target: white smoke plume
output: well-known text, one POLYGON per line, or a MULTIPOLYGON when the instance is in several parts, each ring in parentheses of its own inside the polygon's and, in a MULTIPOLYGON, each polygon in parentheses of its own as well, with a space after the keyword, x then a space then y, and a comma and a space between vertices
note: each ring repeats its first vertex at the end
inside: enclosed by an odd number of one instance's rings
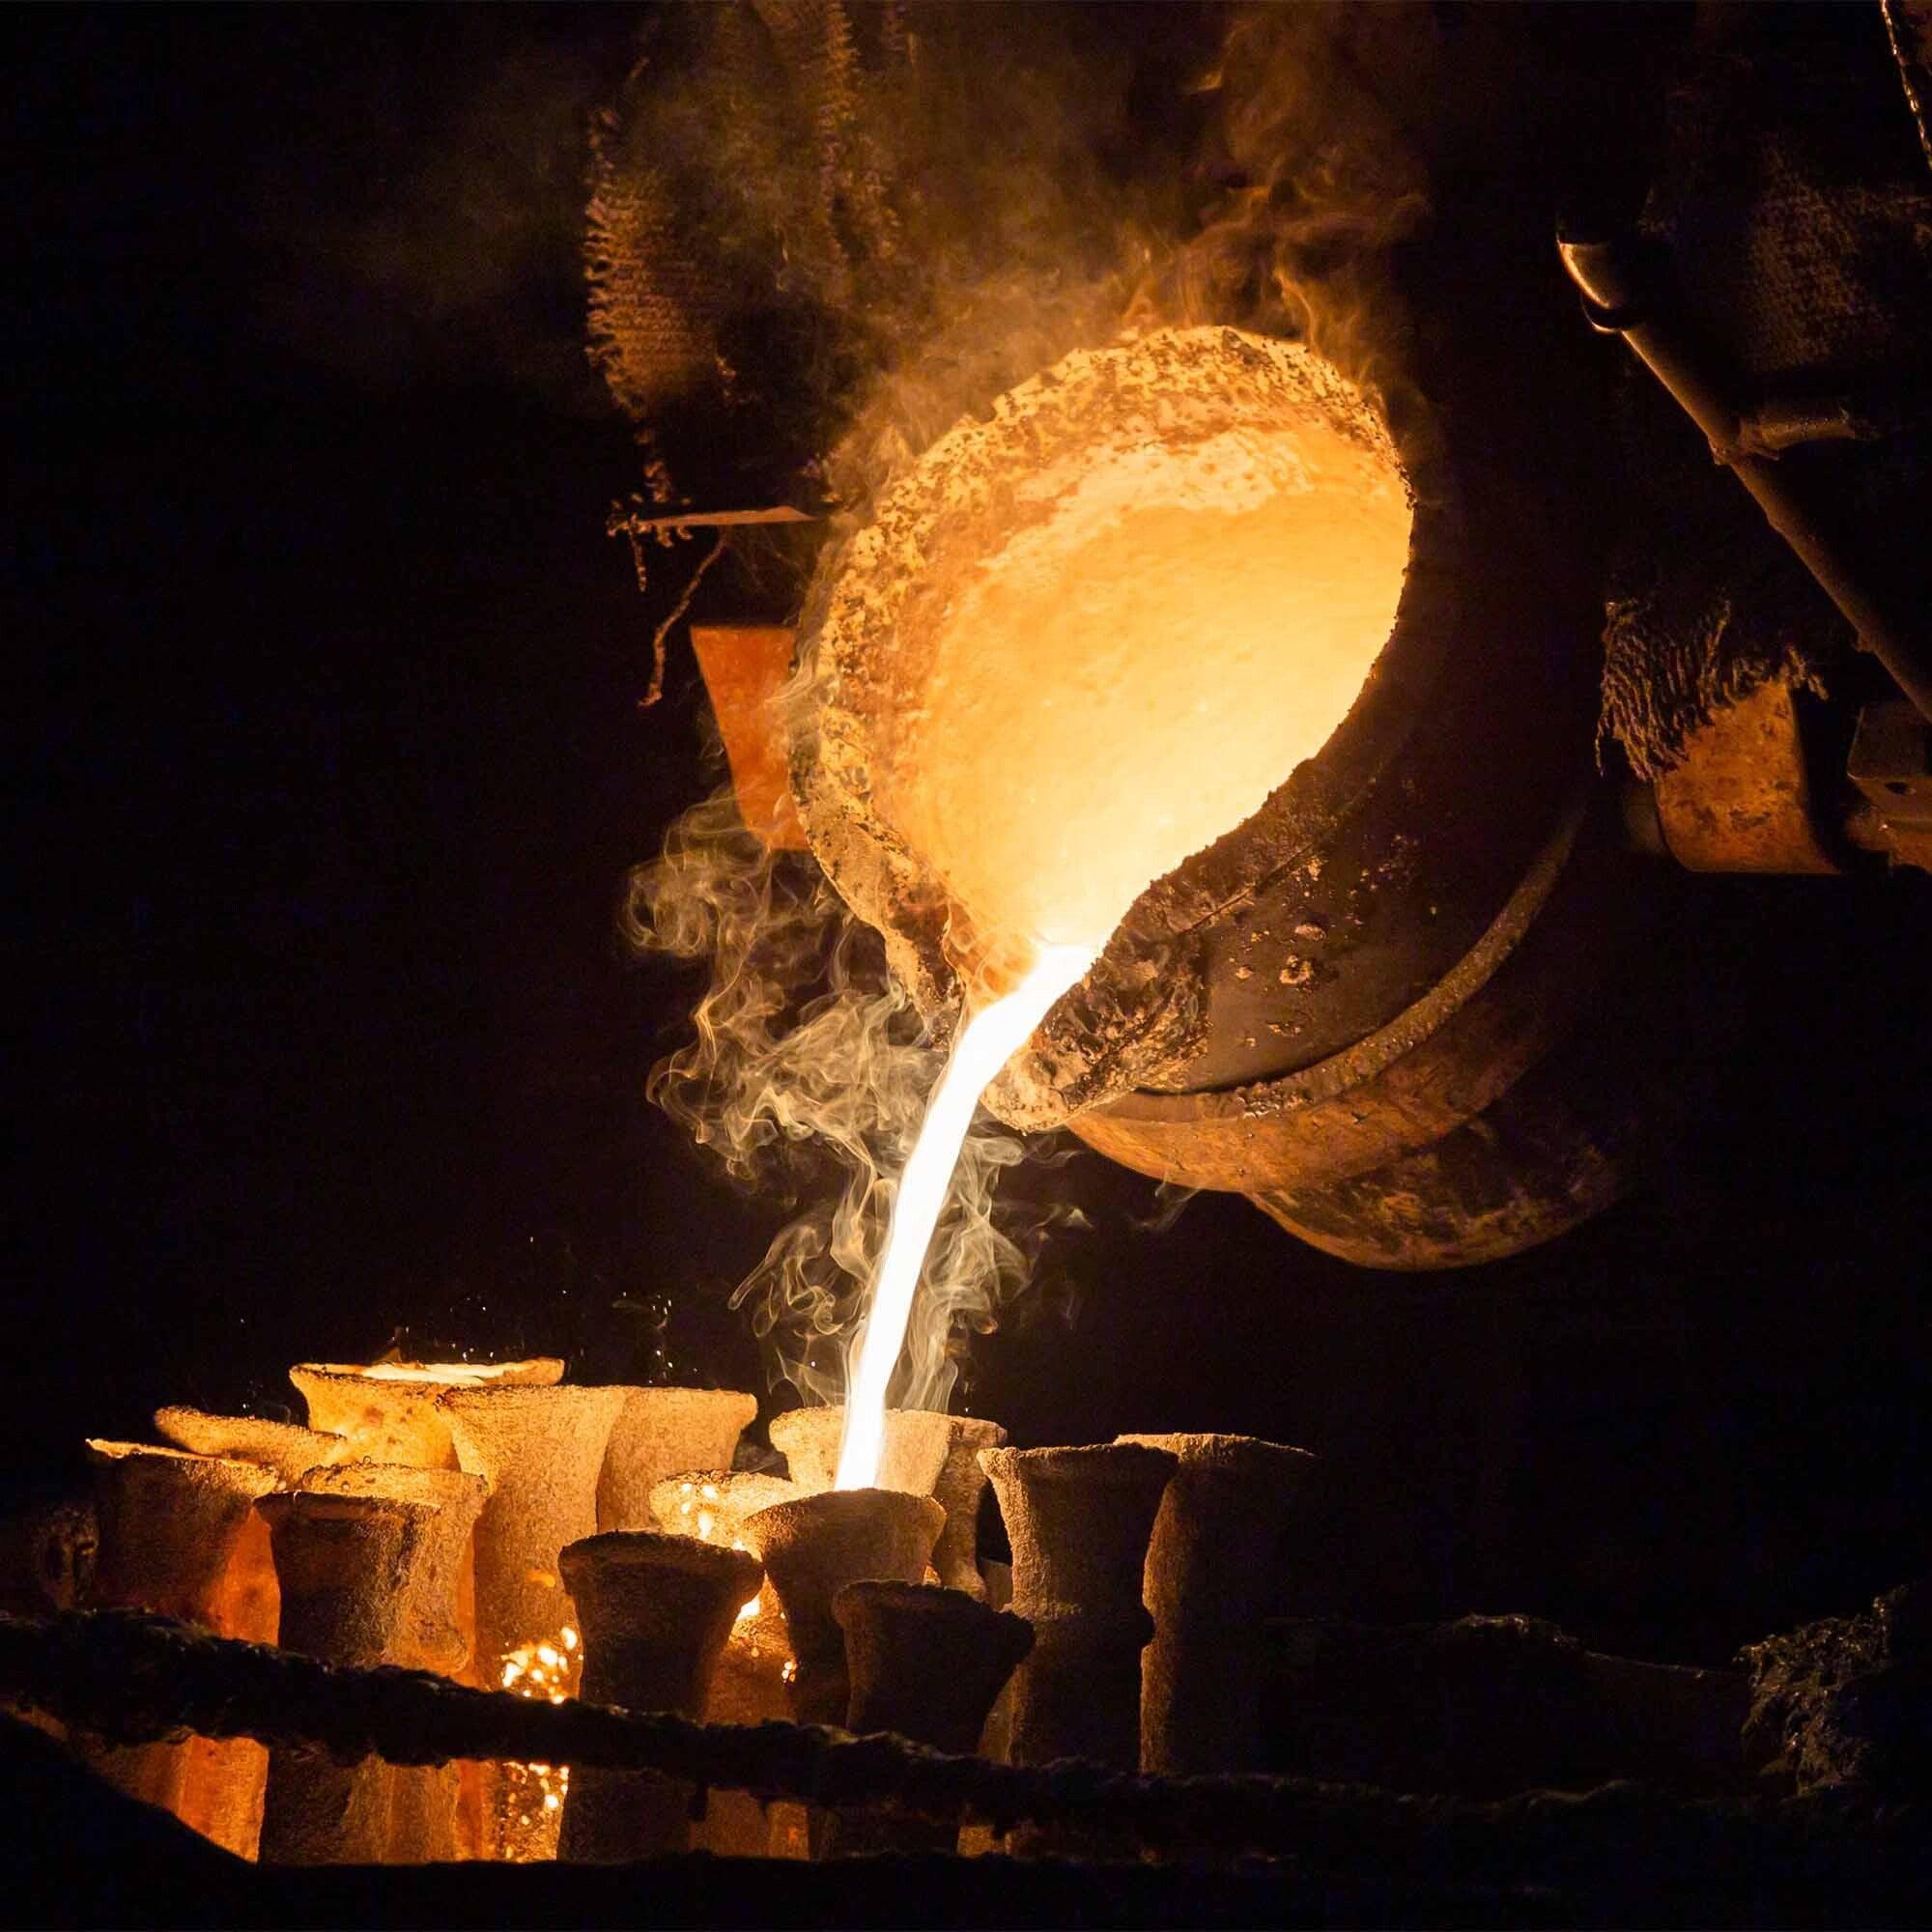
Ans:
MULTIPOLYGON (((955 421, 1075 347, 1175 322, 1228 321, 1306 339, 1362 385, 1385 396, 1401 386, 1388 256, 1427 216, 1431 127, 1447 123, 1470 66, 1427 7, 1365 8, 1328 3, 1233 9, 1216 58, 1173 79, 1203 109, 1192 156, 1129 183, 1117 163, 1134 146, 1129 63, 1122 46, 1072 29, 1070 10, 1000 9, 1012 47, 978 7, 910 10, 913 39, 883 56, 870 81, 846 61, 834 113, 819 97, 821 67, 785 65, 783 35, 762 58, 765 92, 733 92, 734 64, 779 9, 671 13, 678 26, 738 39, 631 103, 606 132, 599 355, 650 368, 655 340, 612 298, 614 249, 631 246, 654 299, 675 294, 662 261, 622 230, 610 190, 649 158, 701 157, 688 230, 744 281, 783 236, 778 295, 810 284, 816 325, 846 345, 809 365, 833 400, 816 426, 838 426, 815 472, 849 533, 897 472, 955 421), (827 163, 810 143, 781 142, 769 165, 744 163, 779 136, 778 104, 818 101, 817 126, 872 214, 873 164, 899 185, 893 220, 859 246, 832 217, 805 221, 827 163)), ((648 1092, 761 1201, 809 1202, 737 1290, 774 1369, 810 1400, 838 1400, 904 1165, 945 1055, 885 966, 879 937, 853 919, 811 859, 769 851, 741 824, 728 791, 687 813, 631 883, 626 926, 639 949, 712 965, 691 1043, 654 1067, 648 1092)), ((995 1219, 994 1189, 1003 1171, 1039 1152, 980 1115, 927 1262, 894 1403, 943 1409, 956 1376, 958 1337, 989 1326, 1029 1277, 1045 1227, 1076 1210, 995 1219)), ((806 9, 845 63, 844 8, 806 9)), ((1190 1195, 1164 1189, 1150 1228, 1170 1228, 1190 1195)), ((792 713, 811 704, 810 664, 783 701, 792 713)), ((631 184, 653 210, 660 182, 646 171, 631 184)), ((722 269, 696 279, 708 291, 738 286, 722 269)), ((774 394, 816 391, 797 371, 774 394)))
MULTIPOLYGON (((888 1228, 895 1190, 944 1062, 946 1048, 923 1028, 910 999, 887 973, 878 935, 852 918, 810 858, 770 850, 743 826, 728 789, 687 812, 670 828, 661 856, 633 873, 625 913, 626 933, 639 950, 711 964, 711 983, 694 1010, 695 1038, 653 1067, 647 1092, 761 1202, 806 1208, 779 1232, 733 1295, 759 1336, 773 1381, 789 1379, 810 1402, 842 1400, 846 1351, 861 1322, 888 1228)), ((1073 1208, 995 1214, 995 1190, 1002 1172, 1039 1152, 981 1114, 969 1137, 927 1262, 892 1400, 895 1406, 946 1409, 967 1335, 996 1327, 1002 1307, 1027 1283, 1047 1228, 1080 1221, 1073 1208)))

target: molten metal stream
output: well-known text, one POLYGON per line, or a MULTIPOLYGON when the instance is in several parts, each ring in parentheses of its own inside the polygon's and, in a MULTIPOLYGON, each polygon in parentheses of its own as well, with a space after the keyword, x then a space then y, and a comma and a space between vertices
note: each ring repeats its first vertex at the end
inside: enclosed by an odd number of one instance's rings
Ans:
POLYGON ((886 821, 951 903, 948 948, 967 961, 994 956, 1022 934, 1038 946, 1030 977, 965 1028, 931 1102, 900 1190, 849 1395, 837 1487, 870 1486, 878 1471, 884 1405, 934 1229, 980 1095, 1150 886, 1250 818, 1300 764, 1318 754, 1355 703, 1394 626, 1407 568, 1412 519, 1403 468, 1371 404, 1304 347, 1213 328, 1166 330, 1109 351, 1080 352, 1010 393, 993 419, 962 421, 894 488, 892 514, 854 544, 818 643, 831 701, 862 735, 832 763, 863 751, 865 809, 886 821), (922 531, 911 577, 893 531, 922 531))
POLYGON ((1043 947, 1018 987, 975 1014, 959 1035, 930 1103, 898 1188, 885 1252, 847 1396, 844 1434, 834 1486, 840 1490, 874 1487, 879 1470, 889 1381, 903 1347, 922 1267, 980 1095, 1056 1003, 1091 967, 1098 950, 1070 944, 1043 947))

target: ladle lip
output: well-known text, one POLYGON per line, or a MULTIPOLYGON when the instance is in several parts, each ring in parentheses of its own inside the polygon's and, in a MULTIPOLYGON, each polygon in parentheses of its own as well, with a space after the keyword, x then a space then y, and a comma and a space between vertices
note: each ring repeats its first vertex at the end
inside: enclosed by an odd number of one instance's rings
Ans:
MULTIPOLYGON (((1083 1117, 1076 1131, 1113 1157, 1158 1178, 1167 1178, 1153 1152, 1163 1132, 1193 1132, 1190 1155, 1194 1183, 1246 1190, 1277 1182, 1292 1161, 1295 1185, 1317 1184, 1363 1172, 1447 1132, 1486 1105, 1489 1095, 1463 1080, 1412 1080, 1397 1106, 1365 1104, 1375 1083, 1425 1063, 1439 1048, 1453 1057, 1459 1021, 1492 980, 1522 969, 1522 942, 1560 891, 1598 795, 1594 775, 1584 774, 1508 895, 1467 951, 1412 1004, 1341 1051, 1292 1071, 1223 1090, 1171 1094, 1133 1091, 1114 1097, 1083 1117), (1264 1151, 1251 1141, 1263 1122, 1271 1139, 1264 1151), (1200 1137, 1202 1128, 1223 1137, 1212 1150, 1200 1137)), ((1490 1078, 1515 1077, 1506 1057, 1492 1061, 1490 1078)))

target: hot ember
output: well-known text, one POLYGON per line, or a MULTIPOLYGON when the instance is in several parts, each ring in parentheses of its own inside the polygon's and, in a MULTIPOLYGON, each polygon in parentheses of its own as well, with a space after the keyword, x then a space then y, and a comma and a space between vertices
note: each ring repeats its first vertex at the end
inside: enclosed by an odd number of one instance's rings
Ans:
MULTIPOLYGON (((522 1861, 554 1856, 556 1831, 569 1786, 569 1766, 531 1762, 505 1764, 506 1781, 497 1801, 505 1807, 505 1837, 510 1856, 522 1861)), ((565 1625, 554 1639, 532 1640, 506 1653, 501 1660, 500 1688, 518 1695, 560 1705, 574 1692, 581 1668, 578 1631, 565 1625)))

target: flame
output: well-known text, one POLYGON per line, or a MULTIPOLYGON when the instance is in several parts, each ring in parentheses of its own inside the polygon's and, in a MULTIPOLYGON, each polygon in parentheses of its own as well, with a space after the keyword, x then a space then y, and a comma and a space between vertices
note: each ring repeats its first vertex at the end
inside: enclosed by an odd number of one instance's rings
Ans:
MULTIPOLYGON (((717 1541, 715 1533, 720 1523, 719 1508, 724 1498, 718 1483, 687 1480, 680 1484, 677 1514, 683 1527, 681 1532, 707 1543, 717 1541)), ((732 1628, 737 1631, 759 1614, 761 1598, 755 1594, 739 1606, 732 1628)), ((729 1548, 747 1551, 748 1546, 734 1534, 729 1548)))
MULTIPOLYGON (((512 1858, 524 1861, 553 1857, 552 1828, 562 1809, 569 1784, 569 1767, 533 1762, 507 1761, 503 1766, 506 1788, 500 1801, 514 1829, 509 1847, 512 1858)), ((500 1687, 520 1696, 560 1704, 573 1694, 581 1666, 579 1632, 565 1625, 554 1638, 535 1638, 504 1652, 500 1661, 500 1687)))
POLYGON ((1075 945, 1042 947, 1019 986, 976 1013, 960 1034, 930 1103, 916 1145, 899 1182, 888 1240, 852 1376, 835 1488, 851 1489, 874 1486, 882 1454, 888 1385, 902 1350, 922 1268, 980 1095, 1055 1003, 1092 965, 1096 950, 1075 945))

